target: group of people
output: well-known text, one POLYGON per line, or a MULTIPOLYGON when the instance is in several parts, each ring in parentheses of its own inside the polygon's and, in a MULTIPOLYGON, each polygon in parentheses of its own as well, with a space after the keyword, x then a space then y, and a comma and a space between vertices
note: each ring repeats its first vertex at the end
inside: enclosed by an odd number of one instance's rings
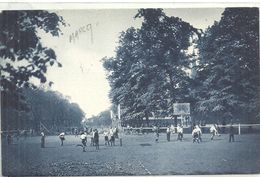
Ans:
MULTIPOLYGON (((105 144, 103 145, 108 146, 115 146, 115 139, 118 138, 118 129, 116 128, 112 128, 108 129, 103 132, 105 144)), ((170 141, 170 138, 171 134, 177 132, 177 141, 183 141, 183 127, 180 123, 177 127, 172 126, 168 126, 166 130, 166 135, 167 141, 170 141)), ((198 125, 194 125, 192 129, 192 139, 193 143, 197 142, 198 143, 202 142, 202 131, 200 126, 198 125)), ((99 133, 97 129, 93 130, 92 131, 91 141, 90 145, 95 146, 97 151, 98 149, 99 151, 99 133)), ((87 142, 87 133, 86 131, 84 132, 80 132, 80 134, 81 144, 77 146, 82 146, 83 148, 83 152, 87 151, 86 150, 87 142)), ((211 138, 209 139, 213 140, 215 136, 221 136, 218 131, 218 126, 214 123, 210 128, 209 130, 211 134, 211 138)), ((235 132, 234 128, 231 123, 229 130, 229 142, 234 142, 234 136, 235 132)), ((159 136, 160 130, 159 126, 153 126, 153 131, 155 134, 155 142, 159 142, 159 136)), ((44 148, 45 146, 45 136, 44 132, 41 132, 41 147, 44 148)), ((65 140, 65 133, 63 132, 59 134, 59 138, 61 142, 62 147, 65 140)))
MULTIPOLYGON (((202 137, 201 139, 202 133, 201 128, 197 125, 196 125, 193 130, 192 133, 193 138, 193 142, 198 142, 198 143, 202 141, 202 137)), ((222 136, 219 133, 218 129, 219 129, 217 125, 215 124, 214 124, 210 127, 209 131, 210 129, 211 137, 211 141, 213 141, 214 137, 217 136, 222 136)), ((233 125, 231 124, 229 128, 229 142, 233 142, 235 141, 234 139, 234 135, 235 133, 233 125)))
MULTIPOLYGON (((181 125, 177 125, 176 130, 177 128, 177 140, 182 141, 183 139, 183 126, 181 125)), ((171 133, 175 132, 175 128, 172 124, 171 128, 169 125, 166 130, 167 141, 170 141, 170 137, 171 133)))
MULTIPOLYGON (((198 125, 194 125, 192 129, 192 139, 193 143, 197 142, 198 143, 202 142, 202 131, 200 126, 198 125)), ((210 128, 209 130, 211 134, 211 138, 209 139, 213 140, 215 136, 221 136, 218 131, 218 128, 216 124, 213 124, 210 128)), ((183 139, 183 126, 180 124, 181 125, 177 125, 176 129, 177 133, 177 139, 178 141, 182 141, 183 139)), ((166 129, 166 135, 167 141, 171 141, 170 140, 171 133, 175 133, 175 128, 172 124, 172 126, 168 126, 166 129)), ((234 128, 231 123, 229 130, 229 142, 234 142, 234 135, 235 133, 234 128)), ((158 142, 159 138, 159 133, 160 129, 158 126, 154 126, 153 129, 154 134, 155 132, 155 142, 158 142)))
MULTIPOLYGON (((41 134, 41 148, 45 148, 45 138, 46 136, 44 131, 41 131, 40 136, 41 134)), ((59 145, 63 146, 63 142, 65 141, 65 132, 63 132, 58 135, 58 136, 61 142, 61 144, 59 145)))
MULTIPOLYGON (((118 129, 116 128, 112 128, 112 126, 109 130, 105 130, 103 134, 104 135, 105 145, 106 146, 115 146, 115 138, 118 138, 118 129)), ((95 129, 92 133, 91 141, 91 145, 96 147, 96 150, 99 150, 99 133, 97 129, 95 129)), ((83 152, 85 152, 85 149, 87 141, 87 134, 85 131, 83 134, 82 132, 80 138, 82 142, 83 152)))
MULTIPOLYGON (((97 129, 95 129, 92 133, 91 141, 91 145, 96 147, 96 150, 99 150, 99 133, 97 129)), ((81 132, 80 138, 81 140, 82 145, 81 145, 83 148, 83 152, 86 152, 86 149, 85 151, 87 144, 87 133, 85 132, 81 132)))
MULTIPOLYGON (((103 134, 104 134, 105 146, 115 146, 115 138, 118 138, 118 129, 116 128, 112 128, 112 126, 109 130, 105 130, 103 134)), ((97 129, 95 129, 93 130, 89 133, 93 135, 90 138, 90 145, 96 147, 96 150, 99 150, 99 133, 97 129)), ((80 134, 81 144, 76 145, 76 146, 80 146, 83 148, 83 152, 86 152, 87 141, 87 137, 88 133, 85 131, 83 131, 78 134, 80 134)), ((65 133, 63 132, 59 134, 59 138, 61 142, 61 144, 59 145, 63 146, 63 142, 65 141, 65 133)), ((45 135, 43 131, 41 134, 41 147, 44 148, 45 140, 45 135)), ((77 137, 77 134, 75 134, 75 137, 77 137)))
POLYGON ((118 131, 118 129, 117 128, 113 128, 111 127, 108 131, 104 131, 105 145, 108 146, 115 146, 115 139, 118 138, 119 138, 118 131))

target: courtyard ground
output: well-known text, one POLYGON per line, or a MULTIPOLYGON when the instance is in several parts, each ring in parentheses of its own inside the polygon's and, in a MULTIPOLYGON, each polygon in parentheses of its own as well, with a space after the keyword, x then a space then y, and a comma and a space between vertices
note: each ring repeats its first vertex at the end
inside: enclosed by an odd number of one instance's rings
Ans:
POLYGON ((215 137, 214 141, 210 141, 210 134, 203 134, 203 143, 192 143, 192 139, 190 134, 184 134, 184 141, 176 141, 176 135, 171 135, 171 142, 166 142, 166 133, 160 133, 159 143, 154 142, 154 134, 134 135, 122 135, 123 146, 119 146, 119 139, 116 140, 116 146, 112 147, 104 146, 103 136, 100 136, 100 149, 95 151, 95 147, 91 146, 88 138, 87 152, 82 152, 82 147, 76 147, 80 142, 79 136, 67 135, 63 147, 60 146, 60 142, 58 136, 46 136, 46 148, 40 148, 40 137, 30 137, 25 140, 21 137, 19 141, 14 141, 15 144, 7 145, 3 139, 2 148, 2 174, 5 176, 20 176, 24 175, 37 176, 47 176, 52 175, 56 176, 63 175, 70 176, 105 175, 154 175, 213 174, 236 174, 241 173, 245 174, 260 173, 260 134, 254 134, 236 135, 234 143, 228 143, 228 135, 222 135, 219 137, 215 137))

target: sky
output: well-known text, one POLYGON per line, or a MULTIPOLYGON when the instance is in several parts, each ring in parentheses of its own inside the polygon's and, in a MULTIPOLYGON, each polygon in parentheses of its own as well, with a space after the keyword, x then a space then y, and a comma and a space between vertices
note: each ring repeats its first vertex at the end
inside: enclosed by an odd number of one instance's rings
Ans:
MULTIPOLYGON (((57 60, 62 64, 62 68, 54 67, 49 67, 47 75, 48 80, 55 82, 50 89, 57 91, 70 98, 72 102, 76 102, 86 114, 86 118, 96 115, 105 110, 109 109, 111 103, 108 96, 110 88, 108 81, 106 78, 106 73, 102 65, 101 59, 104 57, 110 57, 114 56, 117 43, 120 32, 124 31, 131 27, 139 28, 141 26, 142 20, 133 18, 137 12, 137 9, 102 9, 98 10, 91 9, 87 10, 59 10, 53 11, 63 17, 68 26, 61 28, 63 34, 59 37, 53 37, 40 31, 39 32, 43 45, 54 49, 57 56, 57 60), (78 36, 75 37, 76 32, 78 32, 78 36)), ((189 23, 195 27, 203 30, 214 23, 215 20, 219 21, 224 10, 223 8, 206 8, 202 9, 197 8, 191 9, 177 8, 179 9, 163 9, 167 16, 176 16, 189 23)))

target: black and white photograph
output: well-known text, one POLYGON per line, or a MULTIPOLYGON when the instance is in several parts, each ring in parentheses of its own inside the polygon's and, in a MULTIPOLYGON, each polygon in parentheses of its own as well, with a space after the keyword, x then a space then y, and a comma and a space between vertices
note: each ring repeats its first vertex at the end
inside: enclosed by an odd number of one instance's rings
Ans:
POLYGON ((259 6, 226 5, 214 6, 209 4, 202 6, 189 4, 188 6, 161 5, 155 6, 88 6, 87 3, 81 6, 57 4, 49 7, 37 5, 37 7, 17 9, 5 7, 0 9, 0 52, 1 126, 1 176, 138 176, 171 175, 215 175, 260 174, 260 71, 259 48, 259 6))

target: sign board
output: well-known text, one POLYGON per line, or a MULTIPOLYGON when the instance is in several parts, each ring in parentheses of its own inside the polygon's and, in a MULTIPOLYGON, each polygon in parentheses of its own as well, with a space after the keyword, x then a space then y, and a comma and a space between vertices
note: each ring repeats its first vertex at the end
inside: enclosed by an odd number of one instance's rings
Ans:
POLYGON ((174 111, 174 115, 190 115, 190 103, 174 103, 173 106, 174 111))

